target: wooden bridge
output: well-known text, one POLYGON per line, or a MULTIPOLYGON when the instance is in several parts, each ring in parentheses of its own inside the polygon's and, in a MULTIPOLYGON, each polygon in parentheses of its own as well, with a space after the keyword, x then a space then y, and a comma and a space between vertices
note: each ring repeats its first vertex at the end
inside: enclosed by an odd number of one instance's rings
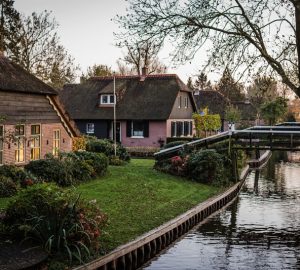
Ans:
POLYGON ((300 122, 286 122, 275 126, 254 126, 247 129, 230 131, 225 132, 209 137, 189 142, 188 143, 165 149, 158 152, 154 155, 157 160, 165 159, 179 154, 184 150, 193 150, 205 148, 213 148, 216 143, 224 142, 228 141, 233 149, 256 150, 256 151, 263 150, 299 151, 300 151, 300 122))

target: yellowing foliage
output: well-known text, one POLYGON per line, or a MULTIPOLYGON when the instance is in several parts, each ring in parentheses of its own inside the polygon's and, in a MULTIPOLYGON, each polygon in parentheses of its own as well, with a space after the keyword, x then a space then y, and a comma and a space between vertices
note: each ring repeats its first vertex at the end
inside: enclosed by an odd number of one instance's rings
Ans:
POLYGON ((78 137, 73 138, 72 145, 72 151, 85 150, 86 150, 86 146, 87 142, 86 138, 82 136, 78 137))
POLYGON ((200 137, 201 132, 203 132, 206 134, 207 131, 216 131, 220 129, 221 127, 221 119, 219 114, 210 114, 209 115, 207 107, 203 110, 204 114, 202 115, 195 113, 193 114, 193 118, 194 120, 197 137, 200 137))

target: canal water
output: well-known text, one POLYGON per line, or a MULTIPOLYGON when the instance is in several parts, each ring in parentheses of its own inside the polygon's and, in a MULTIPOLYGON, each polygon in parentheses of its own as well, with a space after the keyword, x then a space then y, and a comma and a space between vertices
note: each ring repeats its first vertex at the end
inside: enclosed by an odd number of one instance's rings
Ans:
POLYGON ((244 186, 238 198, 232 205, 211 217, 202 225, 192 230, 181 239, 140 269, 156 270, 178 269, 255 269, 260 270, 273 269, 300 269, 300 164, 278 161, 275 154, 266 167, 261 172, 251 172, 247 178, 244 186))

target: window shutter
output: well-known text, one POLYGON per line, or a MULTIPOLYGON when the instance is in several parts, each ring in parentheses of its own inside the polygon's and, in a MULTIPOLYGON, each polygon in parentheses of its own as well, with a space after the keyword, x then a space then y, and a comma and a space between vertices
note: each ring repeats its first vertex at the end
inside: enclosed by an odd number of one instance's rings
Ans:
POLYGON ((184 121, 184 136, 188 136, 189 132, 189 122, 188 121, 184 121))
POLYGON ((149 121, 145 120, 147 121, 144 121, 144 135, 143 133, 144 137, 149 137, 149 121))
POLYGON ((176 125, 175 127, 176 123, 175 122, 171 122, 171 137, 175 137, 175 131, 176 125))
POLYGON ((131 127, 131 121, 127 121, 126 124, 126 135, 127 137, 131 137, 132 136, 131 127))

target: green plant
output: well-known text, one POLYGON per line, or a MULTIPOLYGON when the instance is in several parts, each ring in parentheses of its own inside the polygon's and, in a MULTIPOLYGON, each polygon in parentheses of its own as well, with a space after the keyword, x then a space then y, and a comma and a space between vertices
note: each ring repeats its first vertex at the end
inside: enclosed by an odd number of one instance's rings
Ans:
MULTIPOLYGON (((104 139, 102 140, 93 138, 88 140, 86 148, 87 151, 92 152, 103 153, 108 157, 114 156, 115 153, 114 148, 114 144, 110 140, 104 139)), ((130 161, 130 156, 127 151, 122 145, 118 144, 117 145, 116 153, 118 157, 122 160, 126 161, 130 161)))
POLYGON ((95 173, 97 176, 101 176, 105 174, 107 172, 109 161, 106 155, 102 153, 96 153, 85 151, 78 151, 74 152, 74 156, 75 155, 82 160, 83 160, 90 165, 94 169, 95 173))
POLYGON ((32 161, 26 165, 25 164, 25 169, 36 176, 40 181, 50 182, 55 181, 58 185, 63 186, 68 186, 73 184, 72 174, 68 171, 66 167, 59 159, 52 158, 48 158, 46 159, 32 161))
POLYGON ((238 122, 241 118, 241 114, 237 107, 236 107, 232 105, 231 105, 227 107, 225 111, 225 119, 230 123, 234 123, 238 122))
POLYGON ((188 142, 184 141, 178 140, 180 141, 175 141, 167 143, 163 148, 163 149, 167 149, 173 147, 187 143, 188 142))
POLYGON ((208 150, 203 150, 195 152, 191 154, 187 161, 187 170, 190 178, 191 178, 195 181, 203 183, 212 184, 216 184, 222 182, 227 181, 227 177, 224 171, 224 156, 218 153, 212 149, 206 149, 208 150))
POLYGON ((263 117, 268 123, 269 125, 273 125, 277 123, 279 120, 284 118, 286 113, 288 109, 287 100, 281 97, 277 97, 276 100, 268 102, 262 105, 261 109, 261 113, 263 117))
POLYGON ((110 159, 110 165, 117 166, 121 166, 125 164, 125 161, 121 160, 118 156, 114 157, 116 156, 112 156, 110 159))
POLYGON ((4 165, 0 166, 0 175, 2 175, 10 178, 16 183, 20 183, 25 180, 27 176, 26 172, 22 169, 14 165, 4 165))
POLYGON ((221 119, 219 114, 210 114, 208 113, 208 109, 205 109, 203 115, 197 114, 199 113, 194 113, 193 116, 194 121, 195 125, 196 133, 197 131, 197 136, 200 137, 200 133, 203 132, 205 133, 205 137, 208 131, 216 131, 220 129, 221 127, 221 119))
POLYGON ((5 197, 9 197, 14 196, 17 192, 17 187, 15 183, 13 182, 11 178, 1 175, 0 176, 0 196, 1 198, 5 197))
POLYGON ((30 238, 39 243, 51 254, 64 254, 68 256, 70 263, 72 263, 73 259, 77 259, 80 263, 91 255, 89 254, 98 248, 101 228, 106 224, 106 217, 96 205, 87 202, 83 200, 71 190, 65 190, 60 188, 53 184, 44 183, 35 185, 21 191, 15 199, 8 205, 3 223, 9 226, 16 236, 22 239, 26 239, 30 238))

